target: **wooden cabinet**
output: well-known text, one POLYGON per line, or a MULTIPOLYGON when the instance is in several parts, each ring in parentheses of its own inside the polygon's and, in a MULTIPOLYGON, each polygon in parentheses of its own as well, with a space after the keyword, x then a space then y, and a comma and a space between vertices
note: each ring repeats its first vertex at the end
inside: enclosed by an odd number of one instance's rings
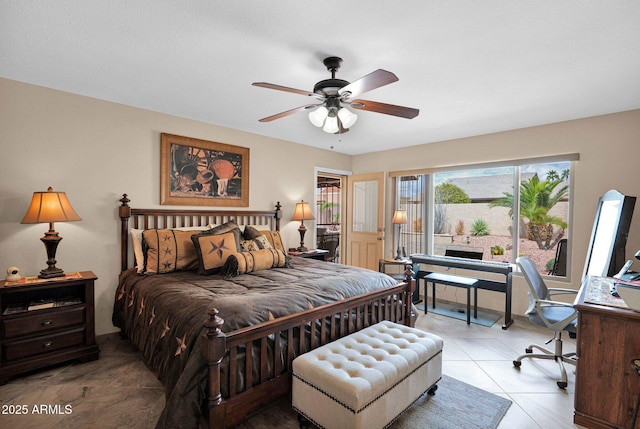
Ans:
MULTIPOLYGON (((576 374, 574 423, 590 428, 630 428, 636 400, 640 391, 640 378, 631 365, 632 360, 640 357, 640 314, 631 310, 593 303, 596 299, 590 301, 589 278, 582 287, 575 303, 578 310, 577 363, 576 374)), ((602 289, 602 293, 609 294, 609 288, 606 284, 602 289)))
POLYGON ((95 338, 94 284, 96 275, 89 271, 77 273, 67 273, 65 277, 44 280, 31 277, 17 283, 7 283, 4 287, 0 287, 0 384, 4 384, 12 377, 21 373, 72 360, 88 361, 98 359, 99 351, 95 338))

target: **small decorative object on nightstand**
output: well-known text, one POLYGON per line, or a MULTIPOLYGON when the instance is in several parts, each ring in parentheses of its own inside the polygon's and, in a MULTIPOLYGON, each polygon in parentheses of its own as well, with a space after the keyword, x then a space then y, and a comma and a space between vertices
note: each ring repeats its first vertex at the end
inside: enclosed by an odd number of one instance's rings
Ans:
POLYGON ((304 220, 314 220, 315 218, 312 212, 308 203, 301 201, 301 203, 296 203, 295 211, 292 220, 295 221, 301 221, 301 224, 298 230, 300 234, 300 245, 297 249, 298 252, 304 252, 308 251, 304 244, 304 236, 306 232, 306 228, 304 224, 304 220))
POLYGON ((43 279, 36 277, 25 277, 13 282, 3 282, 4 286, 0 288, 0 363, 0 385, 4 384, 12 377, 22 373, 68 361, 77 360, 84 362, 98 359, 99 351, 95 337, 94 282, 97 278, 92 271, 67 273, 66 275, 52 279, 43 279))
POLYGON ((56 262, 55 256, 58 244, 63 239, 54 229, 54 222, 60 222, 79 221, 81 219, 72 207, 65 192, 54 192, 50 186, 46 192, 34 192, 31 203, 24 217, 21 222, 22 224, 49 223, 49 229, 41 239, 46 248, 48 258, 47 262, 48 268, 41 270, 39 278, 51 278, 64 276, 64 271, 55 266, 56 262))
POLYGON ((21 279, 20 271, 18 267, 14 266, 10 266, 12 267, 7 268, 7 276, 5 280, 9 282, 17 281, 21 279))

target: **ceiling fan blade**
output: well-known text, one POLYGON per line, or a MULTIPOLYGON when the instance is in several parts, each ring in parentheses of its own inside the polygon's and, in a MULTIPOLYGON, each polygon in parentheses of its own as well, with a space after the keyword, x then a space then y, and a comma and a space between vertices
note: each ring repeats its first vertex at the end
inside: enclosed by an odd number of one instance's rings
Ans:
POLYGON ((419 109, 411 108, 366 100, 358 99, 350 102, 351 107, 355 109, 375 112, 390 115, 411 119, 419 115, 419 109))
POLYGON ((318 104, 310 104, 302 106, 286 111, 273 115, 260 119, 259 118, 259 122, 269 122, 278 119, 306 110, 319 106, 322 103, 318 104))
POLYGON ((349 91, 351 97, 386 85, 395 82, 399 80, 396 75, 386 70, 379 69, 345 86, 337 92, 342 95, 349 91))
POLYGON ((255 82, 251 85, 255 86, 271 89, 294 93, 317 98, 323 98, 318 94, 303 90, 288 87, 280 85, 273 84, 265 82, 255 82))

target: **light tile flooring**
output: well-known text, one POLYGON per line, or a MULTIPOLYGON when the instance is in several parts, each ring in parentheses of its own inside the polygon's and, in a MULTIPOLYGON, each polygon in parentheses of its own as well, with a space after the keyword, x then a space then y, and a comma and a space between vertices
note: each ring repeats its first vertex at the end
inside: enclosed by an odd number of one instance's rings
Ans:
MULTIPOLYGON (((552 429, 583 428, 573 423, 575 375, 575 366, 565 364, 568 376, 568 387, 564 390, 558 388, 556 381, 560 374, 558 364, 553 361, 528 359, 523 360, 520 370, 513 367, 513 361, 531 344, 536 344, 553 350, 553 342, 546 347, 544 343, 553 336, 550 332, 532 325, 524 318, 516 317, 514 324, 506 330, 501 329, 503 317, 490 328, 473 324, 469 325, 462 321, 431 313, 419 317, 415 327, 437 334, 444 339, 443 360, 443 373, 511 400, 512 404, 498 429, 539 429, 552 429)), ((575 340, 563 335, 564 353, 575 352, 575 340)))
MULTIPOLYGON (((164 399, 162 386, 140 360, 139 355, 128 342, 120 340, 116 333, 99 337, 101 355, 99 360, 83 364, 64 365, 17 378, 0 387, 0 405, 28 405, 28 416, 0 414, 0 427, 25 429, 30 428, 152 428, 163 405, 164 399), (58 405, 62 408, 56 414, 38 415, 33 413, 33 405, 58 405), (64 405, 71 405, 71 414, 65 414, 64 405)), ((472 324, 468 326, 462 321, 429 313, 418 318, 417 327, 434 333, 444 338, 443 373, 509 399, 514 402, 498 428, 527 428, 557 429, 582 427, 572 423, 574 383, 573 367, 568 365, 569 385, 566 390, 559 389, 555 381, 558 371, 556 362, 525 360, 518 371, 511 362, 531 343, 542 344, 551 337, 546 331, 533 327, 527 320, 518 318, 508 330, 501 330, 502 319, 490 328, 472 324)), ((566 337, 565 352, 575 351, 575 341, 566 337)))

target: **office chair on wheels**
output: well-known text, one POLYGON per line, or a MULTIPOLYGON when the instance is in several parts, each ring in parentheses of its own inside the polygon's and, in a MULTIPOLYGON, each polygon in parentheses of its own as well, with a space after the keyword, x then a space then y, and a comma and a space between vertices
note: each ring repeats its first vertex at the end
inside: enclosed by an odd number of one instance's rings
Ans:
POLYGON ((547 288, 534 262, 529 257, 519 257, 516 261, 522 272, 529 287, 529 306, 526 312, 531 322, 535 325, 544 327, 555 333, 554 337, 544 344, 554 341, 555 348, 553 352, 538 345, 530 345, 525 349, 525 353, 512 362, 514 366, 519 369, 524 358, 555 360, 559 365, 561 372, 561 379, 556 383, 561 390, 567 387, 567 375, 564 363, 576 365, 575 353, 562 354, 562 331, 575 332, 577 317, 577 312, 571 303, 555 301, 551 298, 555 295, 566 294, 577 294, 578 290, 554 288, 547 288), (533 349, 538 349, 543 353, 533 354, 533 349))

